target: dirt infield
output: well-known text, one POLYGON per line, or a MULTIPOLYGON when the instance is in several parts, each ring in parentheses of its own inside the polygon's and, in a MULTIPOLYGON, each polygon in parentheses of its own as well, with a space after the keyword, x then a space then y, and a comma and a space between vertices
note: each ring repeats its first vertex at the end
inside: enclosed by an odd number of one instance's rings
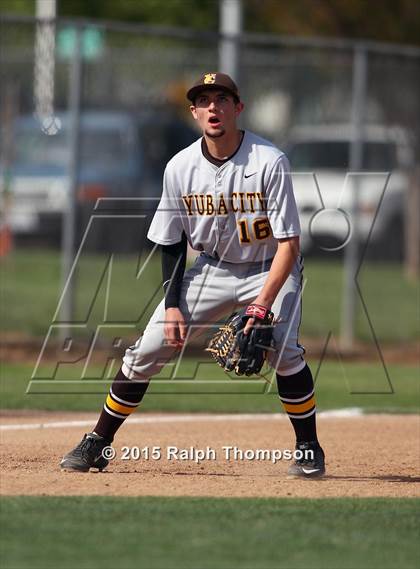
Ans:
POLYGON ((8 412, 1 415, 1 495, 16 495, 208 496, 219 497, 365 497, 369 496, 400 497, 420 496, 420 477, 418 445, 420 429, 420 415, 373 415, 343 418, 319 417, 319 435, 327 456, 327 477, 317 481, 287 478, 288 460, 271 462, 272 454, 250 459, 255 449, 293 449, 291 426, 285 416, 215 416, 143 415, 145 424, 126 423, 113 443, 118 456, 103 473, 79 473, 61 472, 58 466, 61 456, 78 442, 82 434, 92 428, 82 422, 93 423, 97 415, 61 413, 8 412), (160 447, 161 459, 122 460, 123 446, 145 448, 160 447), (191 456, 183 461, 175 452, 168 458, 169 446, 181 449, 208 449, 207 458, 199 464, 191 456), (237 455, 228 457, 226 446, 237 447, 237 455), (248 453, 240 459, 240 451, 248 453), (74 426, 73 421, 82 421, 74 426))

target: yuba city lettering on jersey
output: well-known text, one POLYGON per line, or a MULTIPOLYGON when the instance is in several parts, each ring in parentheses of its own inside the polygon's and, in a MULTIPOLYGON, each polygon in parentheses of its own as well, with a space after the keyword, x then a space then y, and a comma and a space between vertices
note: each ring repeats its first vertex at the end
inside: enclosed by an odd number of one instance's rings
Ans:
POLYGON ((201 138, 173 157, 167 165, 164 176, 162 197, 149 229, 148 239, 163 246, 180 242, 183 230, 192 248, 233 263, 257 261, 272 258, 277 250, 277 239, 300 235, 299 219, 294 197, 289 164, 286 156, 271 143, 246 130, 241 145, 231 160, 218 167, 208 161, 202 153, 201 138))

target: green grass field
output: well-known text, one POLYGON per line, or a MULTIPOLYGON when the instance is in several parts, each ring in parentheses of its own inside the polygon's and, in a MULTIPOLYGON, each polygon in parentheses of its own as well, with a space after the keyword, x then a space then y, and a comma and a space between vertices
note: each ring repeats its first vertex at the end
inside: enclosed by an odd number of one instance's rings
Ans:
MULTIPOLYGON (((418 370, 415 366, 388 365, 392 389, 379 360, 368 364, 331 361, 323 362, 317 382, 318 404, 321 409, 360 406, 368 411, 415 412, 419 410, 418 370)), ((42 336, 46 333, 58 300, 60 266, 58 252, 41 250, 18 250, 2 261, 1 296, 1 328, 5 331, 22 332, 42 336)), ((4 408, 24 408, 86 410, 97 410, 108 388, 105 382, 75 382, 82 372, 83 363, 61 366, 54 378, 71 380, 66 384, 59 381, 33 382, 31 394, 24 395, 35 363, 23 362, 19 364, 3 364, 0 370, 2 404, 4 408), (59 395, 66 390, 73 392, 59 395), (34 391, 52 393, 46 395, 34 391)), ((403 280, 400 266, 394 265, 368 264, 361 270, 360 283, 378 339, 383 341, 413 339, 418 325, 417 304, 417 287, 403 280)), ((208 388, 187 380, 183 386, 163 385, 155 382, 144 402, 144 408, 148 410, 252 412, 278 411, 278 398, 268 395, 248 394, 252 385, 241 386, 233 379, 223 386, 214 384, 215 395, 199 395, 208 388), (165 389, 178 394, 152 394, 165 389)), ((114 260, 109 290, 108 319, 129 322, 133 317, 133 299, 135 299, 140 328, 145 324, 160 294, 160 255, 150 262, 139 280, 134 279, 139 264, 134 257, 121 256, 114 260)), ((305 270, 308 281, 304 293, 303 335, 324 336, 328 330, 338 331, 342 272, 338 261, 328 262, 308 259, 305 270)), ((89 314, 89 326, 94 326, 103 321, 104 289, 101 285, 107 278, 105 256, 82 256, 77 279, 77 316, 83 321, 83 315, 89 314)), ((226 375, 213 363, 202 363, 198 374, 194 374, 195 361, 187 360, 183 366, 185 373, 181 377, 226 380, 226 375)), ((36 379, 53 377, 55 363, 41 368, 36 379)), ((369 328, 359 312, 359 337, 369 338, 369 328)), ((93 377, 102 377, 103 371, 98 365, 89 369, 93 377)), ((319 362, 312 361, 312 370, 316 371, 319 362)))
MULTIPOLYGON (((110 274, 107 319, 126 322, 138 321, 138 328, 143 329, 153 308, 161 297, 160 253, 156 253, 138 279, 134 278, 140 266, 135 256, 118 256, 113 259, 111 274, 106 256, 82 254, 77 272, 76 319, 88 322, 92 328, 104 320, 105 284, 110 274)), ((45 337, 56 309, 60 288, 60 258, 58 252, 49 250, 29 250, 22 249, 1 260, 1 279, 0 283, 1 307, 0 329, 45 337)), ((364 262, 358 280, 376 336, 383 342, 411 341, 419 335, 419 316, 418 283, 405 281, 401 265, 364 262)), ((339 330, 343 276, 341 262, 337 260, 325 261, 314 259, 306 259, 305 264, 304 316, 301 329, 302 336, 325 336, 330 331, 336 334, 339 330)), ((357 334, 360 339, 370 341, 372 337, 367 318, 359 302, 357 322, 357 334)))
MULTIPOLYGON (((369 412, 420 412, 420 387, 417 368, 408 366, 390 366, 388 370, 391 377, 394 393, 388 392, 390 388, 383 370, 378 364, 338 363, 328 361, 323 363, 317 381, 317 406, 321 410, 349 407, 360 407, 369 412), (384 394, 366 393, 352 393, 352 391, 382 391, 384 394)), ((199 378, 216 380, 209 386, 201 386, 193 381, 186 381, 183 385, 171 384, 163 385, 156 379, 142 403, 142 409, 146 411, 203 412, 277 412, 282 409, 278 401, 276 387, 269 393, 262 393, 263 383, 229 381, 219 382, 228 377, 212 362, 201 369, 199 378), (209 394, 211 387, 214 394, 209 394)), ((55 381, 33 382, 31 393, 25 393, 33 368, 27 364, 3 364, 0 369, 0 392, 3 409, 33 409, 95 411, 101 407, 110 382, 75 382, 77 367, 66 366, 61 378, 71 378, 69 384, 55 381), (65 388, 68 392, 63 394, 65 388)), ((195 361, 187 360, 183 366, 187 377, 195 365, 195 361)))
MULTIPOLYGON (((2 497, 0 512, 0 565, 2 569, 93 569, 130 568, 165 569, 307 569, 407 569, 419 567, 419 527, 420 499, 246 499, 204 498, 34 497, 2 497)), ((417 367, 408 365, 387 365, 392 388, 379 361, 367 363, 328 360, 323 362, 317 378, 317 405, 320 410, 360 406, 367 412, 419 413, 420 408, 420 386, 417 367)), ((200 412, 280 412, 276 388, 269 394, 262 394, 263 383, 231 381, 215 364, 205 360, 195 375, 196 359, 186 359, 180 369, 180 376, 186 378, 182 385, 158 380, 170 377, 170 366, 156 378, 142 404, 142 411, 200 412), (206 386, 193 381, 194 376, 213 383, 206 386)), ((0 327, 2 331, 44 337, 56 308, 59 295, 60 270, 58 253, 50 251, 21 250, 1 261, 0 293, 1 297, 0 327)), ((80 380, 83 363, 60 366, 54 375, 54 361, 41 366, 30 394, 26 392, 36 362, 2 363, 0 369, 0 394, 2 409, 44 409, 54 411, 99 411, 109 385, 108 381, 80 380)), ((418 309, 417 286, 404 280, 400 267, 395 265, 366 264, 361 271, 359 281, 379 342, 406 342, 418 337, 418 309)), ((153 259, 138 281, 134 277, 138 267, 135 258, 123 257, 115 260, 109 289, 108 320, 132 322, 134 314, 139 330, 143 327, 160 295, 160 259, 153 259)), ((328 331, 338 332, 341 301, 342 271, 338 262, 307 260, 306 268, 307 283, 304 294, 303 336, 325 337, 328 331)), ((77 278, 77 317, 93 328, 104 320, 105 290, 103 284, 109 275, 105 261, 96 255, 82 259, 77 278)), ((358 338, 369 342, 370 329, 359 305, 357 328, 358 338)), ((103 377, 105 365, 89 367, 90 377, 103 377)), ((319 362, 311 361, 312 371, 316 372, 319 362)))
POLYGON ((66 498, 28 497, 10 497, 3 500, 1 511, 1 556, 3 569, 19 568, 108 569, 114 568, 181 569, 267 569, 271 568, 304 569, 396 569, 418 568, 419 554, 419 521, 420 501, 415 499, 325 499, 321 500, 281 499, 133 498, 71 497, 66 498))

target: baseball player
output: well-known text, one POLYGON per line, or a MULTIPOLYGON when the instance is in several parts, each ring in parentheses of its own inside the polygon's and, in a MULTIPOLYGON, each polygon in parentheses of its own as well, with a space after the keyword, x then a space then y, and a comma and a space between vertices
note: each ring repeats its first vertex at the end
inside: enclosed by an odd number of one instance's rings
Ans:
MULTIPOLYGON (((238 129, 237 120, 244 107, 237 86, 228 75, 217 72, 203 74, 187 93, 191 112, 204 136, 169 160, 164 175, 162 197, 149 229, 148 238, 161 246, 163 279, 165 295, 138 341, 125 352, 122 365, 113 382, 96 426, 60 463, 63 469, 87 471, 91 468, 102 470, 109 463, 101 454, 103 447, 110 445, 118 428, 139 405, 151 379, 182 347, 188 335, 189 340, 208 329, 208 324, 232 312, 232 306, 250 307, 250 314, 265 313, 268 309, 274 313, 273 348, 268 353, 268 361, 276 373, 279 396, 290 419, 296 435, 296 446, 303 458, 295 461, 289 468, 289 474, 309 478, 319 477, 325 473, 324 454, 317 438, 313 378, 304 358, 304 348, 297 342, 301 315, 301 291, 303 264, 299 251, 300 228, 287 157, 271 143, 250 132, 238 129), (199 253, 193 267, 185 272, 187 243, 199 253)), ((247 320, 244 333, 248 334, 259 320, 251 317, 247 320)))

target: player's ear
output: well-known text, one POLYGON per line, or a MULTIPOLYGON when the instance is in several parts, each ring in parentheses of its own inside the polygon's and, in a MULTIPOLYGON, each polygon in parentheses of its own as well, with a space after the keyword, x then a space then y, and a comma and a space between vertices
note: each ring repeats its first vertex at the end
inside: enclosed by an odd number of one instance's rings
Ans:
POLYGON ((196 120, 198 119, 198 115, 197 114, 195 105, 190 105, 190 110, 192 114, 194 119, 196 120))
POLYGON ((244 103, 242 101, 238 101, 235 106, 235 112, 236 116, 239 116, 242 111, 243 111, 244 107, 244 103))

